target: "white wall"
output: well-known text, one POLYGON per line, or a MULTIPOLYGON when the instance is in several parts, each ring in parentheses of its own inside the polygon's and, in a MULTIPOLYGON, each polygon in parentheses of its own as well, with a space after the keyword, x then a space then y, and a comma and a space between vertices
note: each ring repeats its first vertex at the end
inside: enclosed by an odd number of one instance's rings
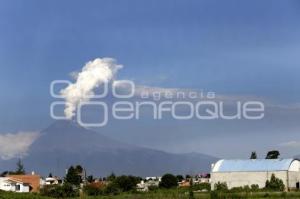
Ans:
POLYGON ((28 185, 20 184, 22 183, 18 183, 15 185, 20 185, 20 190, 15 192, 24 192, 22 193, 26 192, 29 192, 30 189, 28 185))
POLYGON ((10 178, 6 177, 0 177, 0 189, 6 191, 15 191, 15 186, 13 185, 9 182, 6 181, 10 178))
POLYGON ((30 187, 27 185, 25 185, 21 183, 14 183, 10 181, 7 180, 10 178, 6 177, 0 177, 0 189, 5 191, 22 192, 28 192, 30 191, 30 187), (16 186, 20 185, 18 186, 20 186, 20 190, 16 190, 16 186))
POLYGON ((289 173, 288 178, 289 188, 296 188, 296 183, 300 181, 300 173, 298 172, 292 171, 287 172, 289 173))
POLYGON ((298 172, 300 168, 300 161, 296 160, 292 161, 291 165, 290 163, 289 171, 297 171, 298 172))
POLYGON ((214 184, 218 182, 226 182, 228 188, 238 187, 247 185, 250 186, 253 184, 257 184, 260 188, 264 188, 266 180, 270 179, 272 173, 274 173, 276 177, 282 179, 286 187, 287 187, 288 182, 287 181, 287 171, 274 171, 276 172, 215 172, 211 173, 211 181, 212 189, 214 188, 214 184))

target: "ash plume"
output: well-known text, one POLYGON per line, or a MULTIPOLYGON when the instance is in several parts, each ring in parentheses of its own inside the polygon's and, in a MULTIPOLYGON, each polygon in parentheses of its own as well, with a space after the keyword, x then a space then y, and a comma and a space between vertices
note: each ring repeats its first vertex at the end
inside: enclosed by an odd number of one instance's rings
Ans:
POLYGON ((85 64, 80 72, 72 76, 75 78, 75 82, 71 84, 64 89, 62 89, 60 93, 64 98, 66 102, 66 107, 65 105, 64 113, 67 119, 72 119, 75 115, 76 108, 79 103, 89 101, 91 97, 95 96, 94 89, 105 83, 107 83, 113 79, 118 70, 122 68, 122 65, 117 64, 115 59, 111 58, 97 58, 94 60, 90 61, 85 64))

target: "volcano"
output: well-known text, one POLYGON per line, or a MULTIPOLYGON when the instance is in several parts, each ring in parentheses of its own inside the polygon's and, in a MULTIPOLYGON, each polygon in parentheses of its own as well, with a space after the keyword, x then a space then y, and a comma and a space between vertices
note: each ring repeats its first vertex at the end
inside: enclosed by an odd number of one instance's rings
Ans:
MULTIPOLYGON (((165 173, 182 174, 195 174, 201 172, 209 172, 211 164, 216 161, 215 157, 197 153, 175 154, 153 149, 128 144, 112 139, 101 134, 85 128, 72 121, 56 121, 51 125, 40 133, 39 137, 31 146, 27 156, 23 160, 25 167, 27 171, 34 171, 39 174, 46 175, 50 172, 55 175, 64 176, 66 169, 71 165, 81 164, 89 175, 100 176, 106 176, 113 172, 118 175, 123 174, 128 174, 142 176, 159 176, 165 173)), ((12 166, 12 162, 17 162, 14 160, 10 160, 10 166, 12 166)))

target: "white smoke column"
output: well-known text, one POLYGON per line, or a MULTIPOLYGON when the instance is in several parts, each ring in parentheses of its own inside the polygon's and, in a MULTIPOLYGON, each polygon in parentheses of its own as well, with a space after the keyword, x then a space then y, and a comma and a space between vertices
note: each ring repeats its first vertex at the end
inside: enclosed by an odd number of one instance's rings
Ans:
POLYGON ((71 84, 67 87, 61 91, 61 95, 65 98, 66 104, 64 112, 67 119, 72 119, 75 114, 76 108, 79 103, 85 101, 89 101, 91 97, 95 95, 93 90, 103 84, 107 83, 113 79, 116 73, 123 66, 117 64, 115 59, 111 58, 96 58, 96 59, 85 64, 85 65, 82 69, 82 71, 78 73, 75 77, 75 83, 71 84))

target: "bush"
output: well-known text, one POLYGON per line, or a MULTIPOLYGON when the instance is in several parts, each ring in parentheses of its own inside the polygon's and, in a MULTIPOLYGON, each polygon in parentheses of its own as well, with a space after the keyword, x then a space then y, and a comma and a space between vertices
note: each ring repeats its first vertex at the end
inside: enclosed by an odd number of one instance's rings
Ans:
POLYGON ((138 177, 131 176, 127 176, 123 175, 123 176, 116 177, 113 181, 121 190, 121 191, 125 192, 133 190, 135 190, 137 183, 141 182, 140 181, 140 178, 138 177))
POLYGON ((244 188, 240 186, 241 187, 234 187, 230 189, 230 192, 235 192, 233 193, 238 192, 244 192, 244 188))
POLYGON ((257 184, 252 184, 251 187, 251 191, 259 191, 259 185, 257 184))
POLYGON ((230 189, 230 192, 234 193, 239 192, 245 192, 247 193, 253 190, 247 185, 243 186, 242 188, 242 186, 238 187, 233 187, 235 188, 230 189))
POLYGON ((123 191, 119 188, 118 184, 117 184, 113 182, 110 183, 106 186, 104 190, 104 194, 112 195, 116 195, 122 192, 123 191))
POLYGON ((192 190, 195 191, 202 190, 200 191, 205 190, 210 191, 211 189, 211 184, 209 183, 198 183, 200 184, 195 184, 192 186, 192 190))
POLYGON ((251 191, 251 187, 250 189, 249 185, 245 185, 243 188, 243 191, 246 192, 250 192, 251 191))
POLYGON ((285 186, 282 180, 278 178, 275 177, 275 174, 272 174, 271 177, 271 179, 266 181, 266 186, 264 187, 268 190, 277 191, 283 191, 285 187, 285 186))
POLYGON ((103 194, 103 189, 100 188, 96 186, 94 186, 91 184, 84 186, 83 190, 84 190, 85 193, 90 196, 95 196, 103 194))
POLYGON ((176 177, 174 175, 170 174, 166 174, 162 176, 161 183, 160 181, 159 187, 163 188, 167 188, 167 189, 176 187, 178 186, 178 182, 176 177))
POLYGON ((76 190, 71 184, 64 183, 66 184, 60 185, 52 185, 44 186, 40 191, 40 193, 41 195, 55 198, 62 198, 71 197, 75 197, 79 196, 79 192, 77 188, 76 190))
POLYGON ((214 190, 219 191, 228 191, 228 187, 226 183, 227 182, 219 182, 214 185, 214 190))

